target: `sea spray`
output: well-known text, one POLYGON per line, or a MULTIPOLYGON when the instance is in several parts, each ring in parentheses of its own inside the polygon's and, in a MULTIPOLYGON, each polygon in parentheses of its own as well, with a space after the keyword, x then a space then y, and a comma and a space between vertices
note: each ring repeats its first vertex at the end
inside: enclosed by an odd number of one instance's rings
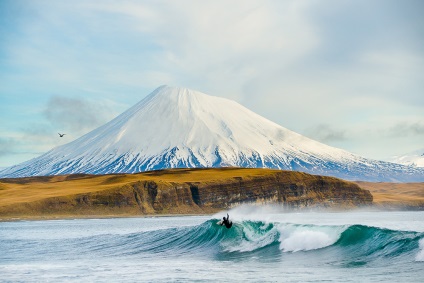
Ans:
POLYGON ((420 261, 423 262, 424 260, 424 238, 419 241, 419 249, 420 249, 418 253, 415 258, 416 261, 420 261))
POLYGON ((280 249, 285 252, 289 252, 306 251, 317 249, 333 245, 339 238, 341 233, 344 228, 342 227, 327 227, 323 226, 301 225, 279 225, 280 239, 279 237, 280 245, 280 249))

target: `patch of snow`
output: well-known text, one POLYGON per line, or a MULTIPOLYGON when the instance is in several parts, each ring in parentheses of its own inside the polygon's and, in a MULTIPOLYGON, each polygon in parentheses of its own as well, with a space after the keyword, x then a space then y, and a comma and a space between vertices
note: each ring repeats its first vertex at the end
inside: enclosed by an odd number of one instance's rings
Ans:
POLYGON ((388 159, 388 161, 395 163, 404 165, 409 166, 420 167, 424 167, 424 149, 420 149, 401 156, 394 156, 388 159))

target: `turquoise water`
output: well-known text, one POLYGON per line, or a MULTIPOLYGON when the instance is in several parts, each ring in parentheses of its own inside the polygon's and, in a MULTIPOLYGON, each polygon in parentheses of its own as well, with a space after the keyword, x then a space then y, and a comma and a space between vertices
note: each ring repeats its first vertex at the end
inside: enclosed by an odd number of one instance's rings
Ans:
POLYGON ((257 207, 243 207, 228 211, 235 225, 229 230, 216 224, 224 212, 212 216, 67 220, 0 222, 0 281, 5 282, 214 282, 235 282, 239 281, 266 282, 424 282, 424 212, 368 212, 364 211, 335 213, 280 213, 271 208, 257 207))

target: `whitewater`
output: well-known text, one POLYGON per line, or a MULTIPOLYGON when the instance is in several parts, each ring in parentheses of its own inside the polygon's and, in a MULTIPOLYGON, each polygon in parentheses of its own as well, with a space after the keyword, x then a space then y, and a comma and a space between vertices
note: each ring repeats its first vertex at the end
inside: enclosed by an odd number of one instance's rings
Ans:
POLYGON ((424 277, 424 212, 384 212, 374 211, 281 213, 278 208, 244 206, 228 211, 234 224, 230 230, 216 224, 227 211, 208 216, 154 217, 140 218, 88 219, 0 222, 0 281, 5 282, 236 282, 244 281, 257 282, 421 282, 424 277))

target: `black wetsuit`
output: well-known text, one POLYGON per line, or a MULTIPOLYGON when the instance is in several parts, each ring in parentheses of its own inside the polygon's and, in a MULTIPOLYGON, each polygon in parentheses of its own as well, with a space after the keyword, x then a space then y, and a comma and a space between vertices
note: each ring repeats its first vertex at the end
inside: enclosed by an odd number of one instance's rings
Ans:
POLYGON ((232 223, 233 222, 229 221, 229 216, 227 213, 227 218, 225 217, 223 217, 223 220, 221 225, 225 225, 228 229, 232 227, 232 223))

